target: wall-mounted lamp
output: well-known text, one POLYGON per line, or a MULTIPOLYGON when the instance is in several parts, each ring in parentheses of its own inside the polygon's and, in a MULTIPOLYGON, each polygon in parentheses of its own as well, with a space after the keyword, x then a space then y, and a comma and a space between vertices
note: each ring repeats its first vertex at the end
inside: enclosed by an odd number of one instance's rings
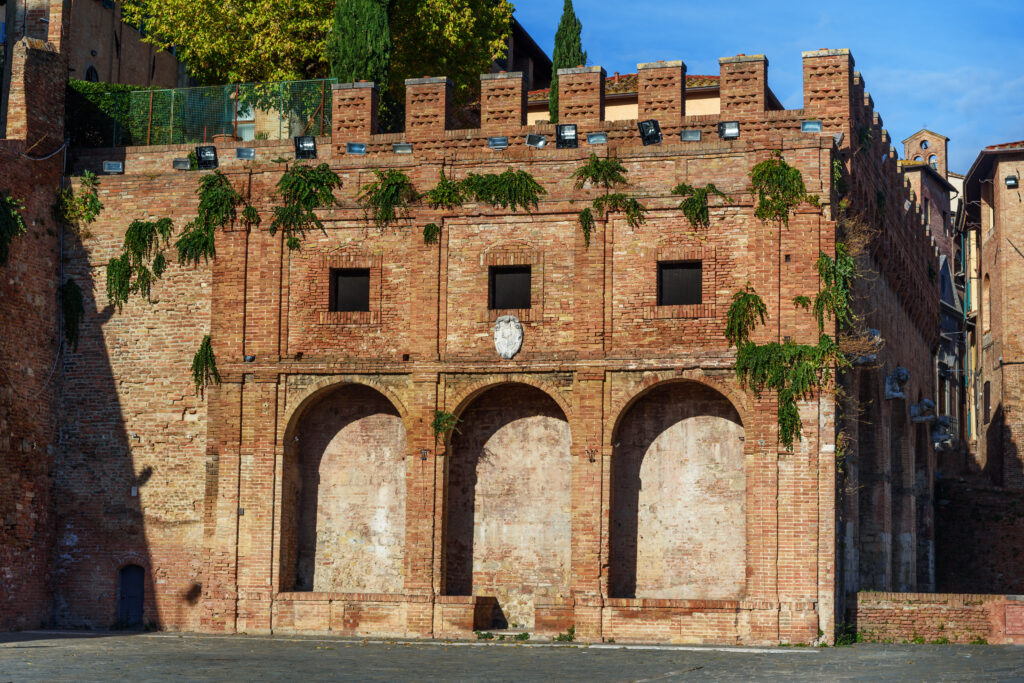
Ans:
POLYGON ((662 141, 662 135, 658 121, 653 119, 638 122, 638 129, 643 145, 646 146, 653 144, 660 144, 662 141))
POLYGON ((124 174, 124 162, 120 161, 102 161, 102 168, 104 174, 124 174))
POLYGON ((819 120, 807 120, 801 122, 801 133, 822 133, 822 122, 819 120))
POLYGON ((680 132, 680 140, 686 142, 694 142, 701 141, 702 137, 702 131, 699 129, 685 129, 680 132))
POLYGON ((420 452, 421 460, 423 461, 427 460, 427 457, 429 453, 429 449, 421 449, 420 452))
POLYGON ((353 155, 366 155, 366 143, 361 143, 347 142, 346 145, 346 153, 353 155))
POLYGON ((588 133, 586 137, 587 137, 587 143, 590 145, 608 144, 608 137, 607 133, 603 132, 597 132, 595 133, 588 133))
POLYGON ((560 149, 567 148, 578 148, 578 142, 577 126, 573 124, 556 124, 556 148, 560 149))
POLYGON ((488 137, 488 146, 490 149, 499 151, 507 149, 508 145, 508 136, 494 136, 492 137, 488 137))
POLYGON ((247 363, 252 363, 255 361, 256 357, 255 355, 245 355, 244 358, 244 362, 247 363))
POLYGON ((841 147, 845 138, 845 134, 843 132, 839 132, 833 136, 834 143, 837 147, 841 147))
POLYGON ((738 121, 729 121, 727 122, 720 122, 718 125, 718 133, 720 138, 728 140, 740 138, 740 125, 738 121))
POLYGON ((1007 175, 1004 180, 1007 189, 1017 189, 1019 186, 1019 179, 1017 175, 1007 175))
POLYGON ((392 149, 393 153, 398 154, 413 154, 413 147, 412 143, 392 143, 392 149))
POLYGON ((195 151, 197 166, 198 170, 210 170, 218 168, 217 148, 211 145, 209 146, 196 146, 195 151))
POLYGON ((294 137, 295 159, 313 159, 317 158, 317 150, 315 136, 304 135, 294 137))
POLYGON ((525 139, 525 145, 538 149, 541 149, 545 147, 547 142, 546 136, 537 134, 528 134, 525 139))
POLYGON ((236 159, 247 160, 254 160, 256 155, 255 152, 256 152, 255 148, 251 147, 243 147, 239 148, 236 148, 236 159))
POLYGON ((191 169, 191 163, 190 159, 186 158, 174 158, 172 164, 173 170, 187 171, 191 169))

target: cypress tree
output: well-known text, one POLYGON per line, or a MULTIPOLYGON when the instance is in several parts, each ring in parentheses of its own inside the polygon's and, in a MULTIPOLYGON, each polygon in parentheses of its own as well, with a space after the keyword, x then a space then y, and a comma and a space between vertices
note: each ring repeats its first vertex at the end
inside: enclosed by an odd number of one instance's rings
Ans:
POLYGON ((552 77, 549 98, 549 108, 550 120, 553 124, 558 121, 558 82, 557 71, 561 68, 572 68, 586 64, 587 56, 581 45, 581 23, 576 16, 571 0, 564 0, 563 13, 555 37, 553 56, 552 77))
POLYGON ((392 47, 388 16, 388 0, 337 0, 334 13, 334 22, 326 47, 327 57, 333 76, 343 82, 353 82, 361 80, 373 81, 382 93, 386 90, 392 47))

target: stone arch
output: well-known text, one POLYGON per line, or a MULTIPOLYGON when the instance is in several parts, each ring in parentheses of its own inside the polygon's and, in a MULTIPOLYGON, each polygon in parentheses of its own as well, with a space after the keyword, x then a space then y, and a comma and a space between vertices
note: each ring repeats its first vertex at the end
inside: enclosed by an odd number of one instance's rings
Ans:
POLYGON ((305 410, 312 406, 324 396, 340 386, 355 384, 369 387, 381 394, 390 402, 404 421, 408 419, 408 410, 400 398, 389 388, 371 376, 357 375, 347 375, 343 376, 332 375, 318 377, 308 385, 296 391, 294 395, 287 396, 287 403, 285 409, 285 444, 289 443, 293 436, 295 426, 305 410))
POLYGON ((548 395, 559 407, 567 420, 571 421, 573 417, 573 408, 570 402, 559 389, 547 382, 530 376, 507 375, 501 380, 485 379, 471 384, 460 389, 447 403, 453 406, 452 412, 459 417, 473 401, 482 394, 494 388, 505 385, 516 384, 528 385, 548 395))
POLYGON ((619 598, 687 599, 738 599, 744 596, 746 580, 746 464, 743 420, 734 403, 722 392, 702 381, 672 379, 649 386, 628 402, 616 419, 613 443, 609 529, 609 596, 619 598))
POLYGON ((458 408, 461 419, 459 430, 451 435, 446 477, 443 590, 446 594, 496 597, 495 628, 512 624, 533 628, 535 599, 568 597, 570 588, 572 479, 571 436, 568 414, 557 399, 531 382, 515 381, 468 390, 458 408))
POLYGON ((406 426, 400 406, 370 381, 330 381, 310 388, 294 410, 285 435, 284 464, 282 477, 280 589, 285 590, 332 592, 401 593, 404 587, 404 571, 406 452, 406 426))

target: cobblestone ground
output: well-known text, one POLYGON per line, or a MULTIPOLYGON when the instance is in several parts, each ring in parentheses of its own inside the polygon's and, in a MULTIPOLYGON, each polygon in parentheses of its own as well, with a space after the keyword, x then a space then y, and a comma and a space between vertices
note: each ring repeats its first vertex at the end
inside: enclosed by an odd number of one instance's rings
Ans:
POLYGON ((1008 646, 894 645, 861 644, 842 648, 761 648, 574 646, 344 640, 340 639, 159 634, 92 634, 28 632, 0 634, 0 681, 104 681, 125 679, 151 681, 345 680, 372 681, 508 681, 541 680, 571 681, 778 680, 792 681, 905 680, 1024 681, 1024 648, 1008 646))

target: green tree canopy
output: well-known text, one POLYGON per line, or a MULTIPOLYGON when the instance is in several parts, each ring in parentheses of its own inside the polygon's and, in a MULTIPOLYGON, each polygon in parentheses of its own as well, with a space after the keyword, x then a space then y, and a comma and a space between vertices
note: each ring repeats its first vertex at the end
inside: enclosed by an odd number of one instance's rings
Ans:
POLYGON ((586 64, 587 54, 582 48, 581 37, 581 31, 582 25, 575 14, 571 0, 564 0, 563 13, 555 37, 552 65, 552 77, 549 98, 549 106, 550 122, 558 122, 558 69, 578 67, 586 64))
POLYGON ((388 17, 388 0, 336 0, 332 30, 326 46, 332 76, 343 82, 366 80, 375 82, 382 90, 386 89, 389 73, 392 48, 388 17))

